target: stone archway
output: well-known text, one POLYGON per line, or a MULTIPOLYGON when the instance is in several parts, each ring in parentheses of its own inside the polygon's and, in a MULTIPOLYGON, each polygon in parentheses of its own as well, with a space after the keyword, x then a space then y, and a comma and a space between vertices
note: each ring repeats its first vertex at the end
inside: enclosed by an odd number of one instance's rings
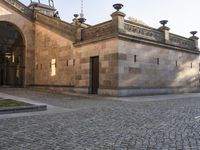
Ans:
POLYGON ((7 22, 8 22, 15 26, 21 34, 23 37, 25 48, 24 60, 25 66, 26 67, 25 70, 23 82, 24 86, 34 85, 35 63, 35 25, 34 20, 27 15, 26 15, 25 11, 27 8, 18 1, 14 1, 1 0, 0 3, 0 21, 7 22))
POLYGON ((2 21, 0 21, 0 69, 0 85, 23 86, 21 85, 24 85, 25 67, 25 44, 23 36, 21 32, 15 25, 8 22, 2 21))

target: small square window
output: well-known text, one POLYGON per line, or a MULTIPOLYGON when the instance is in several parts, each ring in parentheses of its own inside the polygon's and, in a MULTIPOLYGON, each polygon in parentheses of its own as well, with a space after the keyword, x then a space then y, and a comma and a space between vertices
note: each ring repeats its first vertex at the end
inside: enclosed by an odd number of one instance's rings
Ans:
POLYGON ((75 66, 75 59, 73 59, 73 66, 75 66))
POLYGON ((134 55, 134 62, 137 62, 137 57, 138 56, 134 55))
POLYGON ((38 70, 38 64, 36 64, 36 70, 38 70))
POLYGON ((160 62, 160 59, 158 57, 157 59, 157 63, 159 66, 160 62))
POLYGON ((68 66, 68 60, 66 60, 66 66, 68 66))

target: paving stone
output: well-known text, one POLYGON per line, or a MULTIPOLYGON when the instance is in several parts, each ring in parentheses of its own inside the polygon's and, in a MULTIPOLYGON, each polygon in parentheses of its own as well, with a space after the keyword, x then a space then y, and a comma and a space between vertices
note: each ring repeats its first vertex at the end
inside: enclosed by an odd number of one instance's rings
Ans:
POLYGON ((35 101, 57 106, 57 108, 68 109, 73 109, 73 111, 37 115, 0 118, 0 150, 45 150, 43 149, 54 150, 182 150, 199 149, 200 143, 200 128, 199 121, 194 118, 200 116, 200 104, 199 97, 186 97, 170 99, 166 95, 166 100, 158 101, 155 95, 155 100, 151 99, 151 101, 131 101, 130 97, 128 101, 109 99, 102 97, 94 97, 70 96, 41 91, 36 91, 32 89, 20 89, 0 88, 0 92, 20 97, 28 98, 35 101))

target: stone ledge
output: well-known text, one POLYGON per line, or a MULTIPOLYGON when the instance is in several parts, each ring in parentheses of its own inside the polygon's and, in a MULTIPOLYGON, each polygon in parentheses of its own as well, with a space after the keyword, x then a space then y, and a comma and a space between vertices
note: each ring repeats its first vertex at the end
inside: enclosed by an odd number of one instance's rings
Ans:
POLYGON ((134 96, 157 95, 173 94, 186 93, 196 92, 200 92, 200 89, 198 88, 165 88, 149 89, 130 89, 126 88, 128 89, 99 89, 99 95, 115 96, 119 97, 134 96))
POLYGON ((126 40, 134 41, 135 42, 148 44, 160 47, 170 49, 184 52, 191 53, 199 55, 200 53, 200 51, 196 50, 186 49, 178 46, 172 45, 165 43, 157 42, 138 37, 125 34, 120 34, 118 35, 119 39, 126 40))
POLYGON ((93 43, 107 40, 114 38, 118 38, 118 34, 114 33, 112 33, 112 34, 104 36, 99 37, 95 37, 92 39, 90 39, 82 41, 78 41, 75 43, 74 44, 75 47, 79 47, 84 45, 93 43))
POLYGON ((75 38, 77 28, 78 27, 74 26, 73 25, 62 20, 57 19, 53 17, 47 16, 39 12, 38 11, 35 15, 35 22, 38 23, 39 23, 48 27, 48 28, 55 29, 53 30, 60 34, 64 34, 63 35, 68 37, 70 41, 75 41, 76 37, 75 38))
POLYGON ((32 22, 33 21, 34 21, 33 15, 33 11, 29 9, 29 8, 19 1, 13 0, 3 0, 2 2, 6 4, 6 6, 7 6, 12 9, 14 8, 15 11, 26 18, 27 19, 32 22))
POLYGON ((12 107, 8 107, 8 108, 6 107, 0 108, 0 115, 3 114, 18 113, 28 112, 43 111, 47 110, 47 106, 45 105, 34 105, 32 106, 26 106, 12 107))

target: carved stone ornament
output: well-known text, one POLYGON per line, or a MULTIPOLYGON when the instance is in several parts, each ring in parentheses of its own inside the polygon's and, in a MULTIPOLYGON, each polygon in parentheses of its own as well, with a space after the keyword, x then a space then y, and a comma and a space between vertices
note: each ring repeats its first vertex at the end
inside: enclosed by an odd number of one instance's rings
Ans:
POLYGON ((123 8, 123 4, 119 3, 113 5, 114 9, 116 9, 118 11, 122 9, 123 8))

